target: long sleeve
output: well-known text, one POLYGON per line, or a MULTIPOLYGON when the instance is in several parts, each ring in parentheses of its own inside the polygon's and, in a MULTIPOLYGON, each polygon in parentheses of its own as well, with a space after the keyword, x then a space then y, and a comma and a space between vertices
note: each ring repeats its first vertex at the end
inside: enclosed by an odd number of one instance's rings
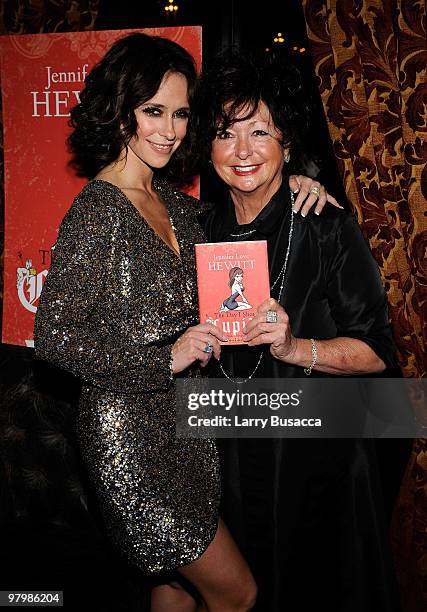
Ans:
POLYGON ((35 323, 35 348, 37 356, 70 371, 85 381, 108 390, 131 393, 165 389, 170 385, 173 378, 170 365, 171 340, 144 344, 140 342, 141 335, 138 330, 126 332, 123 318, 126 312, 122 305, 130 299, 126 292, 126 278, 129 255, 126 249, 121 209, 90 194, 78 197, 62 222, 54 253, 54 259, 43 289, 35 323))
POLYGON ((360 230, 356 220, 352 215, 348 215, 340 226, 330 246, 332 251, 327 272, 327 293, 332 315, 337 328, 337 336, 344 336, 358 339, 369 345, 388 367, 394 367, 394 347, 387 312, 387 299, 385 291, 382 285, 377 265, 360 230))

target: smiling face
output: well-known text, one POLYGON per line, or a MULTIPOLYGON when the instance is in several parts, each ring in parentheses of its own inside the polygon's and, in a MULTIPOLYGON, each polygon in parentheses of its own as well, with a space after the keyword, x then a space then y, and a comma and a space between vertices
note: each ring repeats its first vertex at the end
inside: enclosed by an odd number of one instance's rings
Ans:
POLYGON ((181 73, 166 73, 155 96, 134 110, 137 122, 137 129, 136 134, 130 141, 128 147, 140 160, 150 167, 157 169, 164 167, 180 145, 186 134, 189 115, 189 108, 187 80, 181 73))
POLYGON ((211 159, 215 170, 218 175, 230 188, 232 192, 237 192, 241 195, 258 193, 263 194, 277 190, 281 182, 281 175, 285 156, 289 149, 282 146, 281 142, 281 133, 274 125, 268 107, 262 101, 253 115, 247 119, 237 120, 248 114, 247 109, 242 109, 236 116, 237 121, 224 131, 219 130, 217 136, 212 142, 211 159))

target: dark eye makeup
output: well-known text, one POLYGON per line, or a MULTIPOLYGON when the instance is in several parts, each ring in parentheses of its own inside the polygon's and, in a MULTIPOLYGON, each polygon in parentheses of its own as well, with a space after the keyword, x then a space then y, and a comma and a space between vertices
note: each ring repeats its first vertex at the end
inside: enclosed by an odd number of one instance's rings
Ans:
MULTIPOLYGON (((163 109, 156 106, 148 106, 141 109, 143 113, 149 116, 158 117, 162 116, 163 113, 163 109)), ((174 117, 188 119, 190 115, 190 111, 186 108, 182 108, 174 112, 174 117)))

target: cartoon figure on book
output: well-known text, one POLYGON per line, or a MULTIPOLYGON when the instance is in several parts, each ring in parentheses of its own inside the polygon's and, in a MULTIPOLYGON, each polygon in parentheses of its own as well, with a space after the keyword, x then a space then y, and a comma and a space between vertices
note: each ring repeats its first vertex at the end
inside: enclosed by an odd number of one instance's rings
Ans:
MULTIPOLYGON (((214 377, 226 377, 242 390, 246 380, 257 378, 276 379, 335 376, 388 375, 395 365, 392 336, 387 313, 387 300, 376 263, 352 213, 328 205, 321 216, 303 209, 303 215, 296 215, 294 197, 288 185, 289 172, 300 164, 304 143, 310 141, 305 127, 311 114, 298 72, 289 62, 270 53, 255 61, 246 55, 228 53, 204 70, 198 106, 200 137, 207 165, 226 187, 225 197, 200 216, 202 225, 210 243, 267 240, 270 295, 257 309, 254 317, 245 326, 242 345, 223 345, 219 363, 211 359, 208 372, 214 377)), ((257 610, 264 612, 325 609, 335 612, 390 612, 398 609, 398 597, 382 508, 383 503, 372 440, 357 439, 263 439, 218 439, 222 461, 223 517, 249 564, 258 586, 257 610)), ((321 191, 315 184, 309 190, 317 198, 321 191)))
POLYGON ((252 307, 247 300, 243 293, 245 289, 243 285, 243 270, 238 267, 234 267, 229 272, 229 286, 231 289, 231 295, 225 300, 221 306, 220 311, 221 312, 229 310, 244 310, 251 309, 252 307), (238 296, 240 296, 241 300, 237 301, 238 296))
MULTIPOLYGON (((177 438, 175 434, 175 375, 197 376, 213 355, 219 359, 224 334, 211 323, 198 324, 195 251, 194 244, 207 242, 198 222, 199 201, 178 190, 194 173, 194 157, 198 147, 191 117, 196 81, 195 63, 187 51, 169 40, 135 33, 118 40, 87 76, 80 103, 71 111, 72 132, 69 141, 78 174, 90 180, 77 196, 61 223, 54 258, 43 289, 35 323, 35 348, 37 356, 74 373, 82 382, 76 425, 79 446, 109 534, 118 550, 146 574, 157 576, 152 591, 151 612, 201 609, 238 611, 249 610, 256 599, 256 584, 244 559, 219 516, 220 482, 217 449, 214 440, 177 438), (193 584, 192 594, 181 584, 193 584)), ((290 177, 290 188, 301 188, 296 205, 306 206, 306 193, 315 182, 305 177, 290 177)))

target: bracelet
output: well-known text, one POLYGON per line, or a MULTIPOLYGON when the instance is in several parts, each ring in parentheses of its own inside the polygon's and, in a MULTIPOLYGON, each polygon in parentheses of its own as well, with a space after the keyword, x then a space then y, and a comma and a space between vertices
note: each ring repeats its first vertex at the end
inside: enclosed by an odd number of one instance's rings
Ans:
POLYGON ((307 376, 311 375, 311 373, 313 369, 316 364, 318 355, 317 352, 317 348, 315 340, 311 338, 310 340, 311 344, 311 362, 309 366, 310 367, 304 368, 304 372, 307 376))

